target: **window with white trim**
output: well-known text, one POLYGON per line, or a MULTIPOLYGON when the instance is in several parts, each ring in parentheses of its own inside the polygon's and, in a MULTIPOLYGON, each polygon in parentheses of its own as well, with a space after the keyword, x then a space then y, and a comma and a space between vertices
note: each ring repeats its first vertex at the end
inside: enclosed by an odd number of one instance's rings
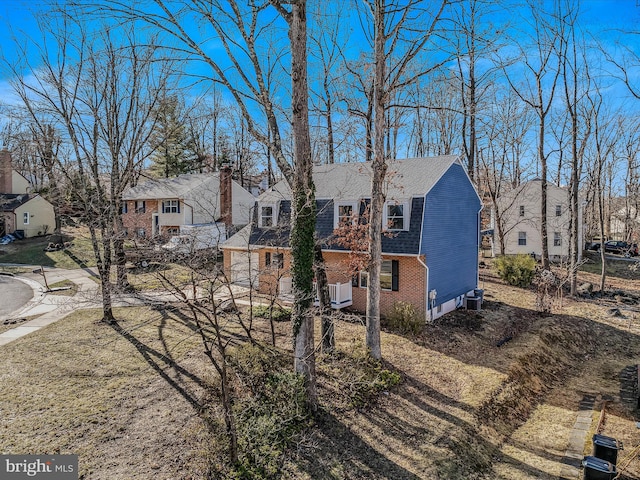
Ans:
POLYGON ((526 246, 527 244, 527 237, 526 232, 518 232, 518 245, 521 246, 526 246))
POLYGON ((259 227, 272 227, 276 225, 275 211, 276 211, 274 204, 269 204, 265 205, 261 205, 259 208, 259 227))
POLYGON ((28 225, 30 220, 30 216, 29 212, 24 212, 23 215, 23 223, 24 225, 28 225))
MULTIPOLYGON (((380 281, 380 286, 382 290, 393 291, 398 291, 399 287, 399 260, 383 260, 381 264, 380 281)), ((359 284, 360 288, 368 288, 368 272, 362 270, 359 275, 359 284)))
POLYGON ((561 232, 554 232, 554 246, 558 247, 561 246, 562 246, 562 239, 561 232))
POLYGON ((409 224, 409 206, 408 202, 401 202, 393 201, 385 204, 383 219, 384 228, 388 230, 408 230, 409 224))
POLYGON ((180 213, 180 205, 179 200, 175 199, 172 199, 168 200, 163 200, 162 205, 162 213, 180 213))
POLYGON ((143 200, 139 200, 135 201, 135 212, 138 213, 145 213, 146 209, 146 202, 143 200))
POLYGON ((334 228, 346 225, 355 224, 357 217, 357 202, 336 202, 334 208, 334 228))
POLYGON ((519 208, 519 216, 522 217, 525 215, 525 207, 524 205, 520 205, 519 208))
POLYGON ((562 214, 562 205, 556 205, 555 210, 555 215, 557 216, 561 216, 562 214))

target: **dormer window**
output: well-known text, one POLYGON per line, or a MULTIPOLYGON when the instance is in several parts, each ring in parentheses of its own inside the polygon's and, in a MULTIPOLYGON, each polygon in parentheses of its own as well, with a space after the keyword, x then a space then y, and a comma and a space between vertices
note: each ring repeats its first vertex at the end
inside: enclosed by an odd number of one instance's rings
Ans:
POLYGON ((260 205, 259 210, 259 227, 272 227, 276 225, 276 220, 275 216, 276 208, 274 204, 269 204, 265 205, 260 205))
POLYGON ((334 229, 342 226, 351 225, 355 224, 357 217, 357 202, 336 202, 334 208, 334 229))
POLYGON ((384 214, 383 218, 384 226, 387 230, 408 230, 409 224, 409 206, 408 202, 399 202, 393 201, 385 204, 384 214))

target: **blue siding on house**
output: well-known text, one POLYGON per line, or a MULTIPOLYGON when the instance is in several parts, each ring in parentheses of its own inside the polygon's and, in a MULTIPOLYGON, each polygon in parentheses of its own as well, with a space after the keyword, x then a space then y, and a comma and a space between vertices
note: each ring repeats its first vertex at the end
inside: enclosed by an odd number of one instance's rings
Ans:
POLYGON ((429 290, 437 290, 436 305, 444 303, 477 287, 479 236, 479 211, 482 205, 462 166, 454 163, 426 196, 421 250, 426 255, 426 262, 429 269, 429 290))

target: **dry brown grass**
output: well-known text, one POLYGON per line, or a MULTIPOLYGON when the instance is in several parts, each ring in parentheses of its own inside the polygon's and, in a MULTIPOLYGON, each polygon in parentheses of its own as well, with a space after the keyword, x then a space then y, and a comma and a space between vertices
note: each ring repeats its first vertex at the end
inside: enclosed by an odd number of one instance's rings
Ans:
MULTIPOLYGON (((402 383, 378 396, 372 404, 359 409, 349 406, 349 392, 358 378, 350 358, 361 347, 364 330, 361 324, 339 322, 336 329, 339 355, 318 358, 319 392, 322 407, 314 426, 292 450, 284 466, 283 478, 296 479, 557 479, 580 400, 586 393, 597 396, 597 408, 604 395, 613 398, 603 433, 623 440, 629 452, 640 440, 635 424, 637 411, 620 400, 620 371, 640 361, 640 318, 612 318, 606 313, 610 305, 564 299, 555 316, 542 318, 533 310, 534 292, 505 286, 492 276, 485 275, 486 307, 481 313, 456 311, 414 337, 382 332, 384 367, 402 374, 402 383), (508 337, 512 339, 500 347, 496 343, 508 337)), ((84 479, 153 479, 205 478, 209 438, 188 399, 205 395, 200 380, 211 380, 196 337, 178 313, 138 308, 116 311, 124 332, 96 323, 100 312, 78 312, 58 323, 2 348, 0 363, 1 392, 0 451, 7 453, 78 452, 84 479)), ((279 347, 290 349, 289 324, 277 323, 279 347)), ((267 321, 255 319, 256 337, 269 338, 267 321)), ((632 462, 627 478, 640 478, 640 460, 632 462)))

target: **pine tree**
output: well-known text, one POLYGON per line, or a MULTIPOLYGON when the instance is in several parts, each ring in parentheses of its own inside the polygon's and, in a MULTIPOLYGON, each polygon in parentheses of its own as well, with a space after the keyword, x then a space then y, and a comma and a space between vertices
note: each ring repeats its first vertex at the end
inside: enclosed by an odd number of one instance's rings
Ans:
POLYGON ((176 95, 163 97, 157 106, 155 119, 156 123, 152 137, 152 145, 154 149, 152 160, 151 171, 155 176, 167 178, 194 171, 195 157, 190 147, 191 143, 182 113, 182 104, 176 95))

